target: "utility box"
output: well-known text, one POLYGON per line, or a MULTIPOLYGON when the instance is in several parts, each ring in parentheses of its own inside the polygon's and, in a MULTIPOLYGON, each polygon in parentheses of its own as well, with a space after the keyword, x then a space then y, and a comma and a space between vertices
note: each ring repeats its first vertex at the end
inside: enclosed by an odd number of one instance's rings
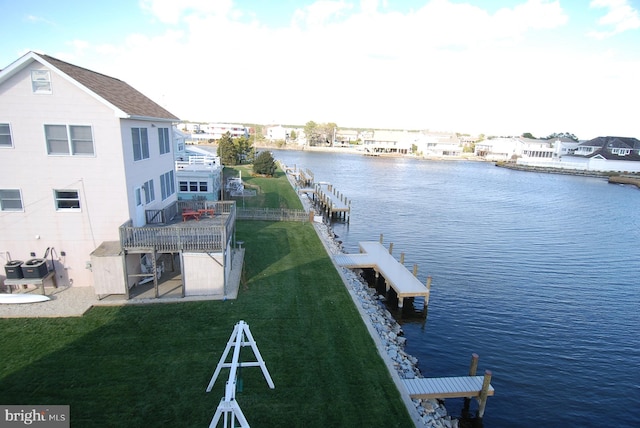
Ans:
POLYGON ((23 277, 28 279, 39 278, 43 278, 48 274, 48 269, 46 259, 39 258, 35 258, 26 261, 22 264, 21 268, 23 277))
POLYGON ((21 266, 24 262, 20 260, 14 260, 6 263, 5 268, 6 279, 20 279, 24 278, 21 266))

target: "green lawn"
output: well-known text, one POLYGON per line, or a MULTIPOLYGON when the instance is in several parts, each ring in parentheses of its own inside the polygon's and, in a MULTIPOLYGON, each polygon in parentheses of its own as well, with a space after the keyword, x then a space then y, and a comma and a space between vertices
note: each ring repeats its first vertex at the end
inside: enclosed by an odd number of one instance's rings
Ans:
POLYGON ((242 179, 246 189, 252 189, 257 191, 257 195, 253 197, 244 197, 244 202, 242 197, 232 198, 237 201, 239 207, 244 206, 248 208, 259 207, 303 209, 302 205, 298 197, 292 188, 284 172, 279 167, 274 177, 256 177, 252 176, 252 165, 240 165, 242 166, 225 167, 224 172, 225 177, 229 176, 238 177, 242 171, 242 179))
MULTIPOLYGON (((257 427, 409 427, 413 424, 394 384, 340 278, 310 223, 240 221, 237 225, 237 239, 246 242, 244 273, 237 300, 94 308, 81 318, 33 319, 0 319, 0 402, 4 404, 43 405, 67 404, 71 406, 71 427, 208 427, 222 396, 229 371, 224 368, 211 393, 204 392, 237 321, 247 322, 277 388, 270 390, 259 368, 242 368, 243 391, 238 393, 237 401, 251 425, 257 427)), ((248 346, 241 353, 241 359, 255 360, 248 346)))

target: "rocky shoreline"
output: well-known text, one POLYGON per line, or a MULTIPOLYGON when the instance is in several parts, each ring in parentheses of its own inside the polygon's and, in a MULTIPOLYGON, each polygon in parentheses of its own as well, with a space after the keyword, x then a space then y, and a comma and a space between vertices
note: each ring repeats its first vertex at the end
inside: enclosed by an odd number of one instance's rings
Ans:
MULTIPOLYGON (((425 400, 411 399, 404 391, 400 384, 400 379, 410 379, 423 377, 417 366, 418 359, 406 353, 405 348, 406 341, 400 325, 386 308, 376 290, 370 287, 362 277, 356 271, 333 264, 336 268, 353 299, 378 348, 380 353, 397 385, 417 426, 432 428, 459 428, 459 421, 449 416, 443 401, 432 399, 425 400)), ((341 244, 328 223, 314 223, 315 228, 318 235, 332 259, 336 255, 344 252, 341 244)), ((306 211, 313 209, 312 201, 304 194, 299 194, 300 199, 306 211)), ((291 184, 295 188, 294 178, 288 175, 291 184)))
MULTIPOLYGON (((378 344, 379 350, 391 363, 387 365, 395 371, 395 375, 400 379, 410 379, 423 377, 417 366, 418 359, 408 354, 405 350, 406 340, 403 335, 402 328, 385 306, 377 291, 369 286, 366 282, 356 271, 336 265, 362 316, 364 321, 370 326, 378 337, 373 339, 378 344)), ((459 427, 459 421, 449 416, 443 401, 432 399, 425 400, 409 399, 414 407, 417 417, 415 417, 417 426, 440 428, 455 428, 459 427)), ((332 257, 344 251, 329 225, 324 224, 316 224, 316 229, 325 246, 332 257)))

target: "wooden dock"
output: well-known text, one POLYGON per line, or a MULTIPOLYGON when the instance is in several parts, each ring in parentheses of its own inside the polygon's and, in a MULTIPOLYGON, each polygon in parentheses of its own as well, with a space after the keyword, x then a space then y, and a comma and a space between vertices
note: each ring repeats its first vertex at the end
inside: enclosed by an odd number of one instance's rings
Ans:
POLYGON ((476 372, 479 358, 478 354, 473 353, 468 376, 452 377, 428 378, 401 379, 411 399, 452 398, 465 398, 465 411, 468 411, 470 398, 475 398, 479 401, 478 417, 482 418, 485 410, 487 398, 494 395, 495 391, 493 387, 490 383, 492 375, 492 371, 486 370, 484 376, 476 376, 476 372))
POLYGON ((396 260, 391 254, 389 250, 385 249, 381 242, 359 242, 361 254, 338 254, 334 256, 334 259, 339 266, 350 268, 372 268, 384 277, 386 282, 388 291, 389 287, 393 288, 398 297, 398 307, 402 309, 404 298, 421 296, 425 298, 425 308, 427 305, 430 292, 429 288, 430 284, 430 277, 427 281, 428 286, 420 282, 417 277, 413 274, 401 263, 396 260))
MULTIPOLYGON (((463 376, 459 377, 425 378, 403 379, 403 382, 408 391, 411 398, 427 399, 432 398, 453 398, 480 397, 484 380, 484 376, 463 376)), ((489 396, 494 396, 494 389, 490 384, 486 394, 489 396)))
POLYGON ((324 182, 320 183, 316 183, 314 187, 314 197, 326 215, 330 218, 341 217, 348 222, 351 209, 351 202, 342 194, 335 189, 332 184, 324 182))

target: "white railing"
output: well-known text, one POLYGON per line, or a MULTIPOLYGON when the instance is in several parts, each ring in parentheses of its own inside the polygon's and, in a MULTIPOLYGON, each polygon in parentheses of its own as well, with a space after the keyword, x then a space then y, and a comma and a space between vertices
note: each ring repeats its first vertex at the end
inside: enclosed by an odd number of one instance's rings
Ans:
POLYGON ((211 156, 200 155, 193 155, 189 156, 187 160, 176 160, 175 164, 177 171, 188 170, 194 171, 201 170, 212 170, 219 169, 221 166, 218 161, 219 158, 211 156))

